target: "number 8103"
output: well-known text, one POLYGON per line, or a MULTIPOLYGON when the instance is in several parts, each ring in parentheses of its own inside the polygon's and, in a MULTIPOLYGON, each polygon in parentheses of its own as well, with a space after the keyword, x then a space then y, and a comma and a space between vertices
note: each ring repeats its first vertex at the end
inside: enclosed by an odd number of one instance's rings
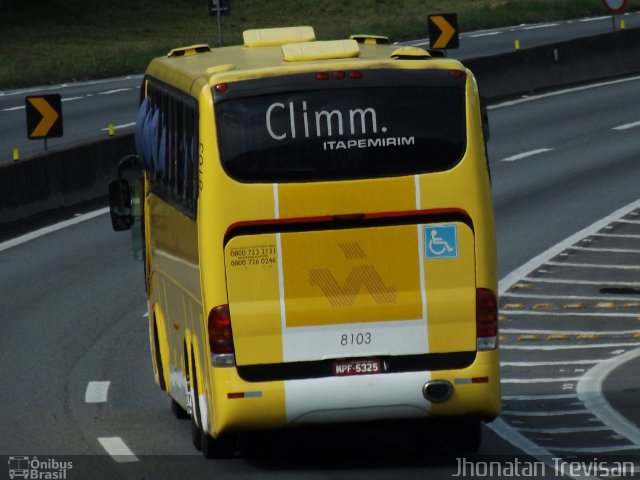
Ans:
POLYGON ((367 345, 371 344, 372 340, 372 334, 369 332, 359 332, 361 333, 342 334, 340 341, 340 346, 359 345, 367 345))

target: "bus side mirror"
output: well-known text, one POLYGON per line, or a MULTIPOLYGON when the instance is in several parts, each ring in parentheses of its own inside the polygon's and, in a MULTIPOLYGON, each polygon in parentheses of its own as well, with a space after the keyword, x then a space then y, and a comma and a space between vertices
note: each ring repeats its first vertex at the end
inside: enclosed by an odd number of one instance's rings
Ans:
POLYGON ((118 231, 130 230, 134 222, 134 218, 132 212, 132 204, 131 189, 129 183, 123 179, 119 179, 112 181, 109 185, 109 199, 110 213, 113 230, 118 231))

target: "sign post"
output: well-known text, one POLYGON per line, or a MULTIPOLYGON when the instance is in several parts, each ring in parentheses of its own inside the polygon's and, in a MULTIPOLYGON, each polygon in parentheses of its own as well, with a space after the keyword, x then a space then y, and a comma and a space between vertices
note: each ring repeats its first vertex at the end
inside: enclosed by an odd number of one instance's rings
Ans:
POLYGON ((27 124, 27 135, 29 139, 44 139, 45 152, 47 149, 47 139, 55 137, 63 137, 63 131, 61 97, 59 94, 49 94, 51 95, 31 96, 25 97, 26 116, 27 124))
POLYGON ((221 25, 221 16, 230 14, 230 0, 209 0, 209 16, 217 16, 217 22, 219 42, 220 46, 222 46, 223 42, 222 30, 221 25))
POLYGON ((612 16, 612 21, 613 29, 614 33, 616 29, 615 20, 615 15, 623 13, 626 9, 627 5, 627 0, 602 0, 605 8, 612 16))
POLYGON ((445 14, 431 15, 428 18, 428 23, 430 43, 430 48, 436 50, 445 50, 449 48, 459 48, 459 44, 457 20, 457 14, 452 13, 445 14))

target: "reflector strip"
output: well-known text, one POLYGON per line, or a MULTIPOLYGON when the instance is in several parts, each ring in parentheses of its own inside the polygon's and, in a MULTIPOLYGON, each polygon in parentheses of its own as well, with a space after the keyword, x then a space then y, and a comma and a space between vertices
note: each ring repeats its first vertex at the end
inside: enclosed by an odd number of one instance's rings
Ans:
POLYGON ((248 392, 236 392, 228 393, 227 396, 228 399, 255 398, 261 398, 262 396, 262 392, 260 391, 252 391, 248 392))
POLYGON ((462 384, 473 384, 488 383, 489 381, 489 377, 474 377, 472 378, 456 378, 454 383, 457 385, 462 384))

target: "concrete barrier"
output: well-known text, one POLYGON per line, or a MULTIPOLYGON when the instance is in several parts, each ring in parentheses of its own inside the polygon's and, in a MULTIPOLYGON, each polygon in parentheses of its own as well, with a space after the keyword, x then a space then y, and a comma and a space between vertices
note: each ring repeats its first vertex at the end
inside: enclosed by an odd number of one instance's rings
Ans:
MULTIPOLYGON (((628 75, 640 72, 640 28, 590 37, 493 56, 466 60, 465 63, 477 77, 481 94, 487 101, 548 89, 628 75)), ((133 134, 127 134, 78 146, 64 151, 54 152, 0 166, 0 226, 36 214, 106 196, 108 183, 115 177, 117 162, 126 155, 134 152, 133 134)))
POLYGON ((557 44, 537 47, 489 57, 466 60, 465 65, 469 67, 477 77, 481 95, 489 101, 521 94, 525 94, 551 88, 555 88, 628 75, 640 72, 640 29, 633 29, 577 39, 557 44))
POLYGON ((131 133, 76 146, 67 150, 55 151, 9 164, 0 165, 0 225, 10 223, 36 214, 63 207, 67 207, 106 196, 108 183, 115 177, 117 163, 120 158, 135 151, 133 136, 131 133))

